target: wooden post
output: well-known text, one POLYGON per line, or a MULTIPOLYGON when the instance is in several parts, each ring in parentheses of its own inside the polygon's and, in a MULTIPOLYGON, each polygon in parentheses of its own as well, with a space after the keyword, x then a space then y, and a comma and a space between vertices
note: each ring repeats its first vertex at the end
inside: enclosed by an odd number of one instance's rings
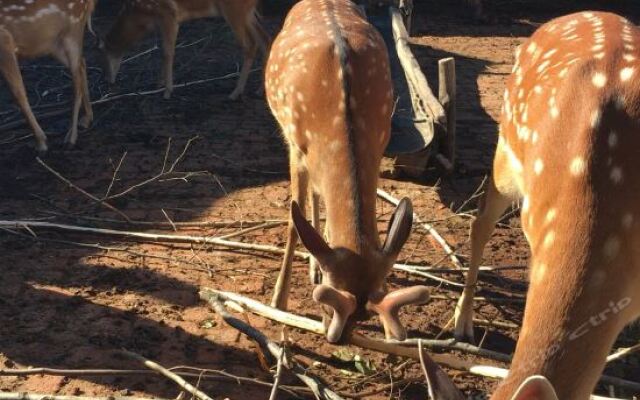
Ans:
POLYGON ((399 0, 399 9, 403 12, 404 16, 404 21, 407 32, 411 37, 413 25, 413 0, 399 0))
POLYGON ((451 165, 451 170, 455 165, 456 124, 456 82, 455 61, 452 57, 439 60, 438 64, 439 76, 439 100, 446 112, 447 130, 444 145, 444 153, 451 165))

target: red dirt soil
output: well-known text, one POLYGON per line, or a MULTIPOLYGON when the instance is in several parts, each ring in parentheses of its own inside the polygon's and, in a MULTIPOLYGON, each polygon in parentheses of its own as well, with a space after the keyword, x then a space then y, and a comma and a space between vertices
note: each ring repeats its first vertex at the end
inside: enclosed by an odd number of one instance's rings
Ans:
MULTIPOLYGON (((196 295, 199 288, 205 286, 237 292, 268 303, 280 264, 280 256, 257 252, 231 251, 212 245, 153 244, 36 228, 37 241, 27 232, 0 231, 1 260, 0 299, 0 368, 145 369, 123 355, 122 347, 143 355, 168 367, 181 365, 218 370, 271 383, 274 374, 261 366, 253 343, 229 327, 196 295)), ((135 96, 97 106, 94 127, 81 133, 75 150, 62 150, 62 135, 53 135, 45 163, 79 187, 99 197, 117 194, 159 173, 169 144, 168 164, 178 157, 189 139, 197 137, 173 172, 109 201, 134 221, 158 221, 163 225, 151 226, 108 222, 122 217, 91 200, 52 175, 35 160, 32 138, 24 127, 1 133, 0 157, 0 219, 33 219, 86 226, 214 237, 240 229, 170 225, 167 221, 196 223, 222 221, 242 222, 286 219, 289 197, 286 148, 262 97, 252 94, 259 85, 258 73, 253 75, 245 99, 233 103, 226 98, 236 82, 231 78, 175 90, 172 100, 162 100, 161 95, 135 96)), ((397 197, 410 196, 418 215, 432 223, 465 260, 468 253, 468 224, 477 204, 472 195, 490 168, 504 83, 511 68, 513 50, 542 20, 564 11, 533 12, 523 19, 523 9, 502 10, 492 25, 477 25, 458 15, 458 6, 427 1, 416 4, 415 50, 433 86, 437 88, 436 59, 456 56, 458 76, 458 152, 460 167, 454 179, 439 180, 435 170, 422 182, 382 180, 380 186, 397 197)), ((291 347, 296 357, 337 391, 354 396, 379 391, 368 398, 426 399, 426 386, 421 382, 388 385, 393 381, 421 376, 417 363, 348 346, 343 348, 327 344, 325 338, 290 329, 291 347), (373 365, 371 370, 359 370, 363 363, 339 360, 336 351, 350 357, 356 354, 373 365)), ((23 377, 0 376, 0 390, 92 396, 123 395, 172 398, 180 393, 175 384, 156 375, 80 377, 37 375, 23 377)), ((221 76, 236 71, 239 53, 226 26, 207 20, 184 24, 180 35, 175 79, 177 83, 221 76)), ((520 323, 526 286, 525 268, 485 275, 479 295, 517 301, 477 303, 478 318, 520 323)), ((529 252, 515 211, 500 224, 486 251, 486 265, 526 267, 529 252)), ((24 74, 33 104, 46 105, 70 99, 65 71, 47 60, 25 63, 24 74)), ((424 306, 408 307, 402 314, 410 335, 432 338, 439 334, 453 315, 453 300, 434 300, 424 306)), ((160 53, 154 50, 124 64, 118 88, 122 93, 150 89, 159 74, 160 53)), ((441 248, 417 225, 398 262, 413 264, 450 266, 441 248)), ((221 379, 191 380, 215 398, 267 399, 269 387, 221 379)), ((317 318, 320 309, 311 299, 306 263, 295 261, 290 310, 317 318)), ((512 353, 518 330, 477 327, 476 335, 483 338, 483 348, 512 353)), ((498 381, 449 370, 458 386, 471 396, 491 392, 498 381)), ((392 288, 421 283, 432 286, 434 295, 458 296, 459 288, 396 272, 389 278, 392 288)), ((283 226, 251 232, 233 240, 284 247, 285 230, 283 226)), ((605 373, 637 381, 640 374, 640 357, 635 356, 609 365, 605 373)), ((87 44, 92 96, 97 99, 108 91, 97 68, 97 53, 87 44)), ((246 321, 275 340, 280 338, 280 326, 250 314, 246 321)), ((0 94, 0 122, 17 118, 5 89, 0 94)), ((41 121, 48 134, 66 130, 67 115, 41 121)), ((94 23, 102 32, 111 24, 113 9, 102 7, 98 9, 94 23)), ((628 329, 619 337, 616 348, 637 344, 640 330, 628 329)), ((379 200, 380 231, 383 235, 392 207, 379 200)), ((381 337, 380 323, 375 318, 361 325, 363 332, 381 337)), ((453 351, 459 357, 481 364, 506 365, 490 360, 453 351)), ((270 32, 276 32, 283 18, 274 16, 264 18, 270 32)), ((135 55, 154 46, 154 37, 137 47, 135 55)), ((284 384, 302 386, 293 376, 285 373, 284 384)), ((616 389, 616 395, 628 398, 639 393, 616 389)), ((462 283, 461 274, 444 274, 446 278, 462 283)), ((298 392, 298 397, 313 398, 308 392, 298 392)), ((294 398, 294 394, 282 392, 280 398, 294 398)), ((629 8, 630 18, 640 14, 629 8)))

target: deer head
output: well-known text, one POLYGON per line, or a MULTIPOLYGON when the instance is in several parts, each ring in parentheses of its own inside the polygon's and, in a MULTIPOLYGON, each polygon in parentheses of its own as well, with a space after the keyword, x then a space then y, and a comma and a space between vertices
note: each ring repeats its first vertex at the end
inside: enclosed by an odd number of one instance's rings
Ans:
POLYGON ((381 249, 373 249, 365 257, 345 249, 331 247, 304 217, 297 203, 292 203, 291 216, 299 236, 305 246, 318 261, 322 272, 322 284, 315 288, 313 294, 314 300, 332 309, 332 318, 327 330, 327 339, 331 342, 339 341, 350 322, 364 318, 371 312, 377 313, 382 321, 387 338, 402 340, 406 339, 406 332, 398 316, 400 308, 406 305, 426 303, 429 299, 429 289, 423 286, 416 286, 389 292, 386 287, 386 279, 400 251, 410 234, 413 218, 413 212, 410 200, 405 197, 397 207, 390 221, 387 237, 381 249))

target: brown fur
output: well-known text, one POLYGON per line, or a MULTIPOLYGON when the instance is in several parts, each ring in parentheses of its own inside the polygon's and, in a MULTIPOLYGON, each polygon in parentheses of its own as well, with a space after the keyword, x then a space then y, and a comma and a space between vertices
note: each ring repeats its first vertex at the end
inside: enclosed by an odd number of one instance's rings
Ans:
POLYGON ((603 370, 605 359, 621 329, 640 315, 640 184, 638 153, 640 142, 640 31, 619 16, 594 12, 569 15, 547 23, 520 47, 513 73, 508 81, 492 178, 480 214, 472 227, 472 261, 464 297, 459 306, 456 334, 469 333, 471 315, 469 308, 483 249, 498 218, 512 200, 523 197, 522 225, 531 247, 531 280, 523 324, 509 375, 491 399, 510 399, 525 379, 533 375, 543 375, 553 384, 560 399, 587 399, 603 370))
MULTIPOLYGON (((386 293, 385 280, 399 250, 387 251, 381 246, 376 223, 376 192, 380 162, 389 139, 393 96, 387 52, 381 36, 366 20, 352 2, 347 0, 305 0, 295 5, 287 17, 282 31, 275 40, 266 69, 266 92, 270 108, 280 124, 289 146, 292 196, 304 212, 308 190, 311 194, 314 227, 318 228, 318 199, 322 199, 326 207, 328 247, 312 228, 307 229, 304 218, 295 219, 290 225, 286 253, 272 304, 286 309, 293 252, 299 233, 304 243, 319 261, 323 274, 323 283, 342 303, 342 309, 351 312, 357 307, 354 317, 362 317, 367 304, 376 293, 386 293)), ((387 239, 395 244, 404 241, 392 239, 402 234, 387 239)), ((325 295, 313 292, 317 300, 325 295)), ((406 227, 407 219, 399 226, 406 227)))
POLYGON ((270 38, 259 22, 256 12, 257 0, 126 0, 117 20, 106 37, 102 46, 104 53, 104 65, 109 81, 114 82, 124 53, 147 34, 156 27, 160 30, 164 55, 163 68, 163 82, 166 88, 165 97, 169 97, 173 89, 173 63, 177 36, 180 23, 199 18, 222 16, 232 29, 244 53, 244 60, 237 86, 230 97, 235 99, 242 94, 253 62, 259 47, 266 53, 270 38))
POLYGON ((74 106, 70 131, 65 140, 68 144, 73 145, 77 138, 77 128, 80 105, 84 105, 85 116, 80 123, 85 126, 89 125, 93 117, 88 91, 85 62, 82 56, 82 52, 85 28, 88 24, 95 5, 94 0, 47 0, 35 1, 29 4, 22 0, 0 0, 0 72, 3 76, 36 136, 38 151, 43 152, 47 150, 46 136, 36 120, 28 103, 24 86, 17 62, 19 58, 30 58, 51 55, 70 69, 73 77, 74 89, 74 106))

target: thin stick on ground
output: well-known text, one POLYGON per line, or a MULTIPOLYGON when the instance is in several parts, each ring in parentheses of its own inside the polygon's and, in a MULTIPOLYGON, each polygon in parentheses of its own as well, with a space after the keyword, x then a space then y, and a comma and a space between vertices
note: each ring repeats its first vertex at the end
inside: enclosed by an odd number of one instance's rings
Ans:
POLYGON ((623 348, 612 354, 607 357, 606 362, 608 363, 619 360, 634 353, 639 352, 640 352, 640 343, 628 348, 623 348))
MULTIPOLYGON (((101 376, 120 376, 143 375, 158 375, 158 372, 147 369, 135 369, 131 370, 127 369, 65 369, 43 368, 27 368, 25 369, 0 369, 0 376, 17 376, 46 375, 72 377, 101 376)), ((186 366, 176 366, 167 369, 182 377, 195 378, 205 380, 231 382, 238 384, 251 384, 259 386, 272 388, 273 384, 269 382, 262 381, 258 379, 245 377, 232 374, 225 371, 212 369, 204 369, 186 366), (197 372, 184 372, 186 371, 199 371, 197 372)), ((306 387, 301 386, 279 385, 282 390, 292 393, 308 393, 311 391, 306 387)))
MULTIPOLYGON (((219 302, 225 300, 236 304, 234 308, 245 309, 253 313, 278 322, 314 333, 325 335, 324 325, 319 321, 282 311, 236 293, 221 291, 209 288, 203 288, 200 292, 200 298, 210 302, 213 297, 219 302)), ((432 354, 431 358, 438 364, 455 369, 468 372, 474 375, 492 378, 503 379, 508 373, 508 369, 492 366, 474 364, 447 354, 432 354)), ((380 352, 419 360, 419 350, 415 347, 408 347, 367 337, 353 332, 347 340, 350 344, 363 348, 380 352)), ((632 390, 640 390, 640 383, 609 376, 601 375, 600 382, 632 390)), ((510 357, 506 353, 500 357, 510 357)))
MULTIPOLYGON (((213 237, 192 236, 186 235, 156 234, 143 232, 95 228, 64 224, 59 224, 39 221, 19 220, 10 221, 0 220, 0 228, 19 229, 29 229, 38 228, 60 230, 79 233, 135 239, 150 242, 188 243, 216 245, 232 249, 237 249, 257 251, 276 254, 284 254, 284 249, 274 246, 231 241, 213 237)), ((295 255, 305 260, 309 257, 308 253, 296 251, 295 255)))
POLYGON ((214 294, 205 298, 218 315, 220 315, 227 324, 248 336, 255 341, 265 350, 274 357, 278 357, 282 355, 283 365, 290 370, 311 389, 317 398, 325 400, 343 400, 340 396, 327 387, 305 369, 298 364, 294 359, 287 357, 286 353, 283 354, 283 349, 276 343, 270 340, 261 332, 239 319, 232 316, 226 309, 219 297, 214 294))
MULTIPOLYGON (((134 239, 149 242, 185 243, 217 245, 227 248, 244 250, 257 251, 274 254, 284 254, 284 249, 276 246, 230 241, 223 238, 226 236, 216 237, 211 237, 169 234, 161 234, 122 230, 87 227, 75 225, 51 223, 44 221, 22 220, 0 220, 0 228, 15 229, 23 229, 33 232, 33 228, 38 228, 60 230, 79 233, 134 239)), ((300 251, 295 251, 294 255, 306 261, 311 254, 300 251)), ((262 228, 272 227, 285 223, 278 221, 274 221, 263 224, 262 228)), ((413 271, 410 265, 403 265, 404 270, 409 273, 413 271)), ((255 229, 246 229, 243 234, 255 229)), ((237 232, 230 235, 237 236, 241 232, 237 232)), ((434 277, 434 280, 441 282, 441 279, 434 277)))
MULTIPOLYGON (((437 232, 433 226, 423 221, 418 215, 414 213, 413 216, 414 222, 419 224, 441 245, 445 252, 449 257, 452 262, 456 267, 460 269, 464 267, 462 263, 457 256, 451 247, 443 237, 437 232)), ((399 204, 399 200, 387 192, 381 189, 377 189, 377 195, 384 200, 392 204, 397 206, 399 204)))
POLYGON ((137 221, 139 220, 125 221, 116 219, 95 217, 96 216, 76 215, 70 215, 59 212, 50 211, 46 213, 61 217, 64 217, 76 220, 82 220, 112 224, 121 225, 141 226, 141 227, 157 229, 168 229, 173 230, 174 226, 180 228, 220 228, 224 229, 241 228, 241 229, 271 223, 279 223, 283 225, 287 224, 289 220, 274 220, 252 221, 233 221, 229 220, 223 221, 190 221, 178 222, 174 221, 172 225, 166 221, 137 221))
POLYGON ((131 219, 124 213, 110 204, 106 201, 98 198, 73 183, 68 179, 63 176, 58 172, 48 165, 38 157, 36 157, 36 161, 41 165, 48 171, 65 183, 70 187, 99 204, 105 207, 123 217, 127 222, 131 222, 131 219))
POLYGON ((84 396, 58 395, 44 394, 21 392, 0 392, 0 400, 165 400, 160 398, 143 398, 139 397, 117 396, 98 397, 84 396))
POLYGON ((278 359, 275 376, 273 385, 269 400, 276 400, 277 395, 282 374, 282 368, 285 352, 284 346, 278 358, 278 359))
POLYGON ((217 237, 220 239, 228 239, 244 235, 251 232, 258 230, 264 229, 268 229, 280 226, 287 224, 287 221, 275 221, 273 222, 266 222, 258 225, 252 226, 242 230, 223 235, 217 237))
MULTIPOLYGON (((106 96, 91 102, 92 106, 103 104, 130 97, 136 97, 156 94, 164 92, 165 88, 158 88, 158 89, 125 93, 111 96, 106 96)), ((234 72, 222 76, 186 82, 174 85, 174 89, 179 89, 211 82, 216 81, 230 79, 239 76, 239 72, 234 72)), ((55 117, 69 113, 71 110, 67 107, 64 108, 37 114, 36 119, 40 121, 50 118, 55 117)), ((28 122, 21 116, 16 120, 10 121, 4 124, 0 125, 0 131, 4 132, 4 131, 22 126, 28 122)), ((251 73, 261 70, 258 68, 250 70, 251 73)))
POLYGON ((400 341, 387 340, 390 343, 406 346, 415 346, 419 344, 432 350, 457 350, 503 362, 511 362, 512 357, 506 354, 482 348, 466 343, 457 341, 453 338, 451 339, 439 340, 419 339, 413 338, 400 341))
POLYGON ((124 196, 141 187, 168 176, 174 172, 176 167, 184 158, 192 143, 200 137, 196 136, 189 139, 181 152, 174 160, 168 168, 168 158, 172 143, 171 138, 169 138, 165 152, 163 163, 160 172, 153 176, 138 183, 133 185, 126 189, 118 193, 105 197, 100 201, 112 200, 124 196))
POLYGON ((123 350, 123 353, 129 357, 134 359, 142 363, 147 367, 157 372, 173 381, 181 388, 201 400, 214 400, 203 392, 186 381, 178 375, 172 372, 153 361, 149 360, 142 356, 133 352, 127 350, 123 350))

